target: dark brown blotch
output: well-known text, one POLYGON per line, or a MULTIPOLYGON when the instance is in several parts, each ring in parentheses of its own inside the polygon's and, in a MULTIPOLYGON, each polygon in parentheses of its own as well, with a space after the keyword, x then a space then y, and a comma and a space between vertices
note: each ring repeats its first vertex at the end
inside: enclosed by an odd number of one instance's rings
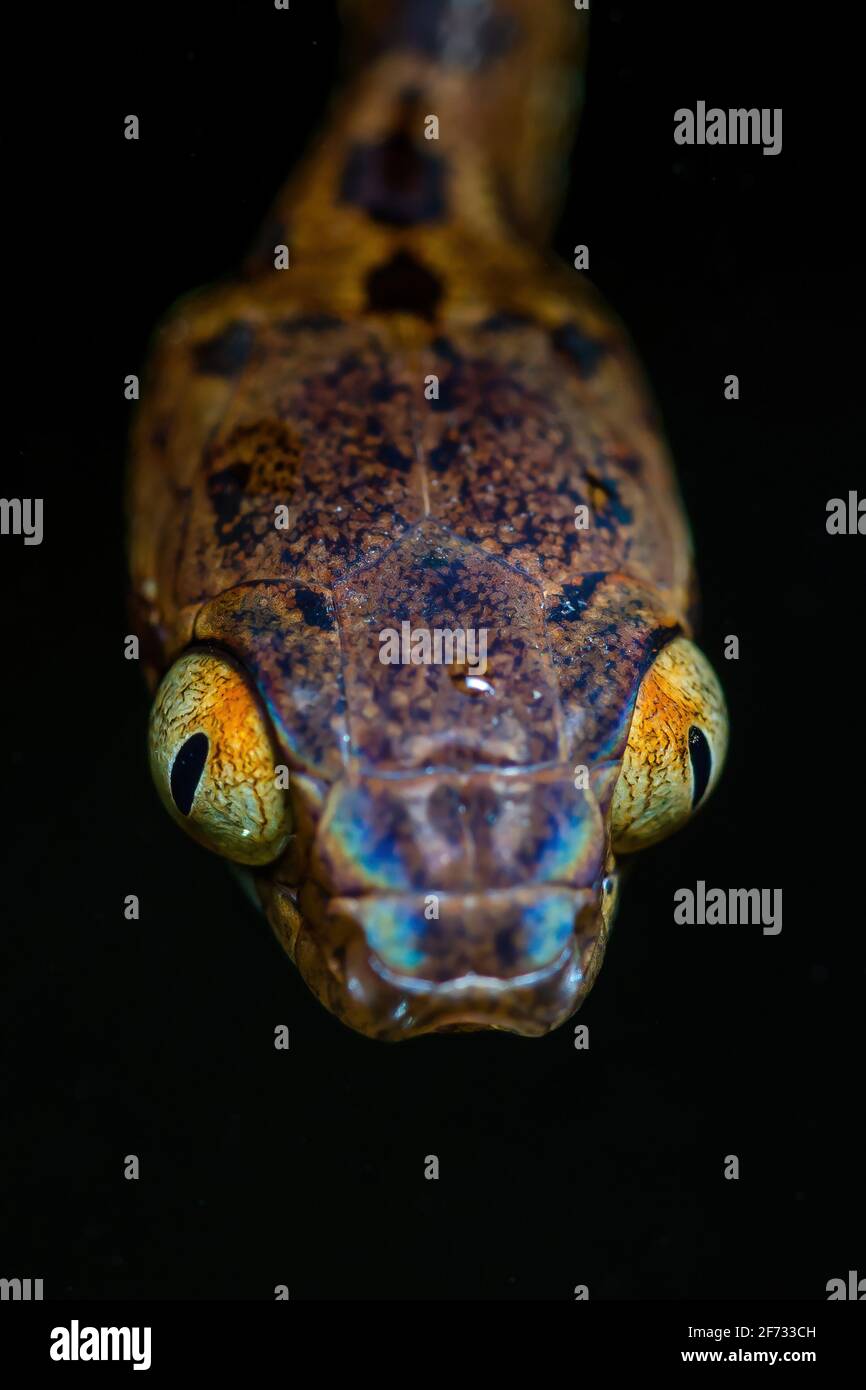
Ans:
POLYGON ((385 467, 396 469, 401 472, 405 473, 410 471, 412 467, 412 459, 404 454, 391 444, 385 443, 378 448, 377 458, 385 467))
POLYGON ((335 626, 335 618, 333 609, 325 595, 310 589, 305 586, 299 585, 295 587, 294 596, 295 602, 306 624, 324 631, 332 631, 335 626))
POLYGON ((230 378, 239 374, 250 360, 255 336, 252 326, 244 321, 238 320, 228 324, 222 332, 194 347, 193 351, 197 371, 202 374, 226 377, 230 378))
POLYGON ((277 326, 284 335, 291 336, 300 332, 325 332, 343 326, 343 320, 331 315, 322 313, 302 315, 289 319, 281 320, 277 326))
POLYGON ((581 379, 588 380, 595 374, 603 358, 609 350, 606 344, 588 336, 573 323, 567 323, 554 330, 551 335, 554 348, 568 359, 576 368, 581 379))
POLYGON ((370 271, 366 281, 368 310, 375 313, 409 313, 430 321, 434 318, 444 292, 441 280, 411 254, 401 250, 388 261, 370 271))
POLYGON ((357 145, 351 150, 344 169, 340 191, 341 201, 364 210, 375 222, 392 227, 409 227, 441 220, 446 211, 445 184, 445 160, 420 149, 408 130, 399 128, 378 145, 357 145))
POLYGON ((605 572, 589 573, 577 584, 564 584, 558 605, 548 611, 548 618, 554 622, 570 622, 579 621, 590 603, 597 588, 607 576, 605 572))
POLYGON ((226 529, 231 529, 237 522, 251 472, 251 465, 244 463, 235 463, 211 475, 207 480, 207 493, 214 511, 218 533, 226 529))

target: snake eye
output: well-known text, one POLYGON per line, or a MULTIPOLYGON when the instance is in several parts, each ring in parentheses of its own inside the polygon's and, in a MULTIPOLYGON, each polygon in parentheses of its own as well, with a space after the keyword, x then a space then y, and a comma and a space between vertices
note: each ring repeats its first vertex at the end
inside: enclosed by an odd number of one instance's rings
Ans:
POLYGON ((713 669, 698 648, 689 640, 680 636, 661 651, 640 686, 620 776, 614 794, 612 810, 612 846, 615 852, 629 852, 657 842, 679 828, 706 799, 719 778, 727 747, 727 717, 723 694, 713 669))
POLYGON ((258 865, 270 862, 282 852, 291 832, 291 815, 286 793, 277 786, 273 745, 267 721, 247 677, 225 654, 203 650, 190 650, 177 659, 158 689, 150 718, 149 747, 151 771, 162 800, 172 817, 198 842, 240 864, 258 865))

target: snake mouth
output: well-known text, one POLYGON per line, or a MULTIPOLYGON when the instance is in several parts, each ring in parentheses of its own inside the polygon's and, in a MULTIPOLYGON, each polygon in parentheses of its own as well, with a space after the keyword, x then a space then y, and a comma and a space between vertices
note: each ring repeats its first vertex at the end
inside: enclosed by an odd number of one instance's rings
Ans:
POLYGON ((579 997, 584 978, 578 952, 570 945, 550 967, 505 980, 469 973, 455 980, 437 984, 390 972, 374 954, 369 957, 369 969, 379 982, 379 1002, 393 1001, 385 1013, 381 1013, 377 1035, 405 1038, 433 1032, 490 1030, 506 1031, 525 1036, 540 1036, 548 1032, 572 1012, 579 997))
POLYGON ((579 1007, 597 972, 606 940, 606 922, 597 891, 551 887, 431 896, 424 900, 382 894, 359 899, 331 899, 316 925, 300 924, 294 943, 294 959, 304 979, 325 1006, 349 1026, 366 1036, 393 1041, 435 1032, 489 1029, 539 1037, 557 1027, 579 1007), (432 897, 436 897, 437 916, 424 916, 432 897))

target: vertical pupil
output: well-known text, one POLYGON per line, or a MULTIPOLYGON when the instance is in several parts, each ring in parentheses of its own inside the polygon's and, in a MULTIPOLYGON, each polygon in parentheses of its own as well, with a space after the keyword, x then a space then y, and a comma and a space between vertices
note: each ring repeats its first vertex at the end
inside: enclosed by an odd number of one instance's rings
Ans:
POLYGON ((688 737, 690 757, 693 775, 692 809, 696 808, 700 801, 707 787, 710 778, 712 767, 711 753, 707 739, 702 730, 696 726, 690 726, 688 737))
POLYGON ((188 815, 207 759, 209 745, 207 736, 200 732, 189 737, 179 750, 172 766, 170 777, 171 794, 178 809, 183 815, 188 815))

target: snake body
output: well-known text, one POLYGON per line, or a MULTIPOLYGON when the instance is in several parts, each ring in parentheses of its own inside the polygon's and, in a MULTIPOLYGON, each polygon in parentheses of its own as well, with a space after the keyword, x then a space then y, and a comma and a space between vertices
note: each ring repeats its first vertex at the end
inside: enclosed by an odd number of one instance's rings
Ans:
POLYGON ((499 1027, 535 1036, 560 1024, 583 1000, 601 964, 618 883, 611 818, 620 803, 639 842, 644 784, 623 774, 640 690, 666 727, 665 701, 677 700, 694 592, 689 535, 663 436, 626 335, 579 272, 553 263, 537 245, 555 211, 546 151, 563 151, 574 112, 562 84, 584 47, 584 16, 559 3, 502 0, 495 4, 358 4, 360 69, 312 154, 281 196, 240 279, 183 300, 159 331, 134 432, 129 502, 133 607, 152 684, 169 672, 154 712, 154 770, 171 813, 213 846, 247 863, 251 889, 310 988, 349 1026, 387 1040, 436 1029, 499 1027), (486 635, 486 663, 413 658, 437 633, 486 635), (260 855, 226 852, 241 794, 260 855), (289 820, 272 804, 268 743, 275 767, 287 769, 289 820), (381 660, 388 632, 401 659, 381 660))

